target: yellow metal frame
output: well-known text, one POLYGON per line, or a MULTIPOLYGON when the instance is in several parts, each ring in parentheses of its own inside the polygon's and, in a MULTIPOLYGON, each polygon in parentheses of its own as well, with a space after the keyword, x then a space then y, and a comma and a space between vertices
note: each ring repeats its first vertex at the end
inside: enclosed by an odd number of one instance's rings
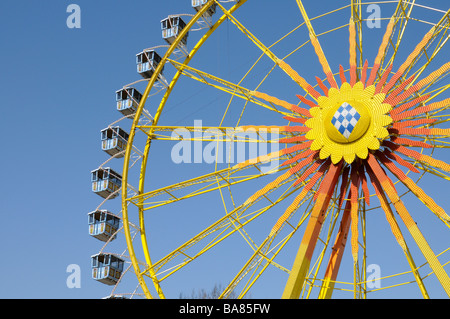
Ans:
MULTIPOLYGON (((229 20, 244 34, 267 56, 293 80, 298 83, 312 100, 317 101, 312 87, 283 61, 283 60, 309 42, 315 42, 315 46, 329 80, 334 77, 319 44, 319 37, 340 27, 317 35, 308 16, 301 0, 296 0, 304 22, 300 26, 305 25, 309 31, 310 39, 285 57, 279 58, 266 46, 232 15, 246 0, 239 1, 229 10, 225 9, 219 1, 210 0, 189 22, 175 41, 168 49, 147 85, 132 125, 125 155, 122 180, 122 214, 124 231, 131 262, 146 298, 154 298, 147 285, 146 278, 151 278, 158 298, 165 298, 160 283, 174 273, 234 233, 239 231, 253 251, 253 254, 222 294, 223 298, 229 296, 233 289, 248 276, 247 282, 238 297, 244 296, 270 264, 290 274, 282 298, 310 297, 313 287, 320 287, 319 298, 331 298, 333 290, 340 289, 335 284, 349 284, 337 281, 331 267, 329 275, 322 280, 317 278, 318 271, 325 258, 325 249, 331 244, 337 220, 345 212, 336 209, 335 197, 326 192, 320 195, 324 205, 312 207, 314 193, 320 191, 316 189, 302 201, 301 205, 309 205, 296 225, 288 221, 282 226, 289 225, 292 229, 289 235, 273 246, 276 235, 267 237, 260 245, 255 244, 243 227, 286 198, 298 191, 299 187, 290 188, 275 200, 263 197, 270 203, 263 208, 252 210, 253 202, 237 206, 209 227, 158 261, 152 261, 144 223, 144 215, 145 211, 170 203, 214 191, 220 191, 223 200, 222 190, 234 185, 264 176, 256 165, 241 167, 235 166, 166 187, 148 192, 143 189, 152 139, 174 140, 168 135, 179 127, 158 126, 158 122, 168 98, 181 75, 185 76, 230 94, 232 99, 237 97, 282 115, 292 114, 274 103, 263 98, 256 92, 187 65, 211 35, 224 21, 229 20), (223 14, 202 37, 193 48, 182 63, 171 58, 181 40, 214 3, 222 10, 223 14), (141 125, 139 121, 150 93, 165 63, 171 63, 177 70, 160 102, 151 125, 141 125), (143 153, 137 195, 130 196, 128 186, 128 171, 130 167, 134 137, 138 129, 148 136, 143 153), (293 268, 289 270, 273 260, 305 221, 308 221, 305 236, 300 246, 293 268), (139 209, 139 229, 146 265, 143 269, 134 249, 127 206, 131 203, 139 209), (189 249, 217 231, 217 236, 209 242, 196 254, 190 254, 189 249), (325 216, 330 216, 327 237, 321 238, 320 231, 323 221, 320 216, 325 208, 325 216), (169 271, 161 272, 163 266, 178 256, 184 256, 183 262, 169 271), (311 248, 320 242, 325 245, 316 262, 311 259, 311 248), (177 195, 178 191, 196 185, 187 195, 177 195), (249 169, 257 169, 257 174, 245 172, 249 169)), ((422 55, 427 59, 427 63, 413 74, 417 80, 448 39, 449 12, 439 21, 430 42, 437 40, 436 46, 427 45, 402 76, 404 80, 422 55)), ((397 39, 392 33, 389 43, 394 52, 386 62, 387 52, 382 55, 381 66, 377 75, 379 80, 383 69, 394 60, 406 26, 411 17, 411 13, 415 0, 404 4, 400 0, 393 18, 398 28, 397 39)), ((366 298, 365 212, 364 201, 360 198, 361 236, 362 258, 355 263, 353 288, 347 291, 353 291, 355 298, 366 298)), ((351 19, 355 21, 359 71, 363 68, 362 52, 361 13, 362 1, 352 0, 351 4, 335 11, 350 7, 351 19)), ((423 266, 416 266, 407 246, 404 252, 423 297, 428 298, 428 293, 417 270, 423 266)), ((446 179, 450 179, 448 175, 424 163, 422 163, 424 170, 446 179)), ((227 141, 226 127, 203 127, 223 132, 222 141, 227 141)), ((429 137, 436 147, 448 147, 447 142, 429 137)), ((434 90, 430 100, 447 90, 447 85, 434 90)), ((439 80, 435 80, 422 90, 421 94, 439 80)), ((345 246, 344 237, 334 244, 345 246)), ((293 181, 294 177, 283 182, 281 186, 293 181)), ((281 172, 290 167, 278 168, 274 171, 281 172)), ((243 140, 239 142, 255 142, 250 140, 243 140)), ((191 131, 196 128, 185 127, 191 131)))
MULTIPOLYGON (((192 26, 199 20, 215 1, 209 0, 188 23, 171 46, 169 47, 161 61, 156 68, 152 77, 149 81, 145 90, 133 121, 127 146, 124 162, 124 166, 122 179, 123 183, 122 190, 122 211, 124 230, 131 261, 136 273, 140 284, 146 297, 153 298, 148 288, 143 275, 148 273, 154 284, 159 297, 164 298, 163 292, 153 270, 145 229, 143 212, 144 210, 142 204, 139 210, 140 230, 142 243, 145 257, 148 267, 143 273, 140 269, 138 260, 134 251, 129 225, 127 200, 125 200, 128 196, 127 190, 128 170, 134 135, 136 129, 146 101, 153 86, 164 65, 192 26)), ((208 38, 226 19, 226 14, 218 20, 194 47, 184 62, 187 65, 198 50, 208 38)), ((173 78, 158 108, 153 120, 153 126, 156 126, 163 110, 165 103, 180 75, 179 71, 173 78)), ((146 144, 142 161, 140 181, 139 184, 139 194, 144 193, 144 183, 148 157, 151 143, 151 138, 149 137, 146 144)), ((246 2, 246 0, 242 0, 229 11, 233 12, 246 2)))

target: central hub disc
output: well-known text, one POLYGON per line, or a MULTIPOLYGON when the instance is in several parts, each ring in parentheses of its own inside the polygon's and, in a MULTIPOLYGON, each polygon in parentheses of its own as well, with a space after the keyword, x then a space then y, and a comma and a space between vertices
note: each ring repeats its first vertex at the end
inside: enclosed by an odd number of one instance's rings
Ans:
POLYGON ((346 101, 341 104, 336 106, 336 107, 329 111, 325 119, 325 126, 328 137, 334 141, 343 144, 352 142, 360 138, 367 130, 370 124, 370 116, 365 107, 356 102, 347 103, 346 101))

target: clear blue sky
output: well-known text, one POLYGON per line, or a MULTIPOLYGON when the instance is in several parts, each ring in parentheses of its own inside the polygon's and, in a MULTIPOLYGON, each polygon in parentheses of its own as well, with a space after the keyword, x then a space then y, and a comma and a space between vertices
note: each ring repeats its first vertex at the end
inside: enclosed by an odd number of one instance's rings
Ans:
MULTIPOLYGON (((0 118, 3 151, 1 159, 2 181, 0 188, 0 213, 1 217, 0 246, 3 256, 0 268, 0 298, 100 298, 109 294, 108 287, 90 279, 90 257, 100 249, 102 244, 88 235, 87 214, 98 206, 102 199, 90 191, 90 172, 109 157, 100 150, 100 130, 121 116, 115 109, 114 93, 117 89, 140 78, 136 72, 135 55, 143 49, 162 44, 159 21, 171 13, 194 13, 189 0, 133 1, 78 0, 74 1, 20 1, 2 0, 0 4, 0 38, 2 45, 0 64, 0 86, 3 114, 0 118), (77 263, 81 268, 81 289, 69 289, 66 285, 66 266, 77 263), (69 29, 66 25, 67 5, 77 3, 81 9, 81 29, 69 29)), ((203 55, 204 60, 197 60, 195 65, 225 78, 229 76, 232 81, 243 76, 243 72, 259 55, 256 48, 239 37, 232 24, 225 24, 219 36, 212 38, 208 53, 203 55)), ((269 45, 302 21, 294 1, 283 1, 249 0, 237 15, 251 31, 269 45)), ((202 96, 197 85, 197 91, 180 91, 168 106, 169 116, 162 119, 166 123, 193 125, 192 119, 208 120, 216 113, 208 107, 208 101, 215 101, 215 95, 202 96)), ((344 29, 327 38, 323 46, 333 71, 337 71, 340 63, 348 68, 348 32, 344 29)), ((450 207, 446 187, 442 180, 427 178, 421 186, 444 208, 450 207)), ((297 70, 308 79, 323 75, 317 61, 304 59, 300 53, 293 56, 290 61, 297 70)), ((365 29, 364 45, 368 52, 366 58, 372 63, 386 24, 383 20, 381 29, 365 29)), ((277 298, 286 277, 281 277, 266 285, 251 296, 277 298)), ((423 228, 424 234, 432 234, 436 228, 425 217, 434 217, 423 205, 416 211, 412 208, 423 228)), ((439 226, 439 234, 429 242, 437 253, 448 247, 449 236, 444 227, 439 226)), ((184 176, 171 175, 163 163, 170 155, 161 154, 161 174, 151 175, 161 179, 156 184, 161 185, 184 176)), ((381 250, 369 253, 370 263, 378 263, 377 256, 385 255, 404 260, 400 250, 396 247, 391 251, 381 250)), ((204 281, 200 280, 196 283, 207 290, 216 282, 225 284, 226 280, 209 271, 204 281)), ((327 11, 324 4, 314 1, 304 1, 311 18, 327 11)), ((318 22, 317 29, 342 25, 348 20, 348 12, 335 18, 344 20, 318 22)), ((177 291, 189 294, 192 289, 183 287, 181 280, 167 285, 173 297, 178 297, 177 291)), ((403 54, 408 53, 418 39, 411 30, 403 54)), ((380 220, 380 237, 391 236, 387 223, 380 220)), ((300 44, 291 44, 277 48, 280 57, 300 44)), ((435 66, 448 61, 448 47, 442 51, 435 66)), ((446 10, 445 1, 433 0, 425 4, 446 10)), ((292 92, 291 87, 276 87, 277 83, 271 83, 273 92, 292 92)), ((130 292, 137 284, 134 278, 130 278, 130 292)), ((389 17, 393 11, 382 12, 382 17, 389 17)), ((120 172, 121 161, 112 163, 120 172)), ((261 112, 256 119, 260 121, 266 120, 261 112)), ((381 269, 386 276, 390 270, 387 266, 381 269)), ((230 256, 242 265, 245 260, 230 256)), ((286 259, 285 266, 290 268, 292 260, 286 259)), ((429 28, 416 26, 423 33, 429 28)), ((430 21, 436 21, 436 15, 430 15, 430 21)), ((125 242, 122 234, 116 241, 125 242)), ((186 211, 196 206, 185 206, 186 211)), ((294 94, 289 99, 296 102, 294 94)), ((449 160, 448 153, 441 153, 449 160)), ((193 39, 200 35, 192 34, 193 39)))

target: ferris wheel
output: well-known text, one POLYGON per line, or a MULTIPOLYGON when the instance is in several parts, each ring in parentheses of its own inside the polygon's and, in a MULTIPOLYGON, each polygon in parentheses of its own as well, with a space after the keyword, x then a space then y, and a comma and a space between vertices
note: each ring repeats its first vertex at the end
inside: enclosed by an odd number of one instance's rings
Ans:
POLYGON ((450 168, 448 159, 449 113, 448 77, 450 68, 448 45, 450 19, 448 8, 431 7, 423 1, 369 1, 325 2, 319 6, 299 0, 282 2, 191 0, 192 13, 170 15, 161 20, 162 44, 144 49, 136 55, 136 67, 140 78, 116 91, 116 109, 122 116, 101 131, 101 147, 110 157, 92 172, 92 190, 104 199, 89 215, 89 235, 103 242, 99 252, 91 256, 93 279, 114 288, 109 297, 177 298, 181 292, 216 284, 223 286, 219 298, 271 297, 292 298, 368 298, 390 293, 424 298, 450 296, 450 277, 449 216, 444 209, 446 197, 442 195, 450 168), (129 280, 136 280, 136 289, 122 294, 119 287, 129 280), (375 278, 370 266, 377 266, 381 270, 375 278), (115 242, 123 244, 122 251, 113 251, 115 242), (265 4, 270 9, 258 11, 265 4), (279 4, 285 12, 277 12, 279 4))

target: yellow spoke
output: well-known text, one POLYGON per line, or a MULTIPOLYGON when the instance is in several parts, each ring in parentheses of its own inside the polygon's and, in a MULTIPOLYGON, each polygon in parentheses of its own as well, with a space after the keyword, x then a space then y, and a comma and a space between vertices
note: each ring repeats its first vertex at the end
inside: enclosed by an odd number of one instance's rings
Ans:
POLYGON ((187 141, 195 141, 229 143, 279 143, 279 137, 284 136, 293 136, 291 134, 277 130, 264 129, 250 129, 246 130, 241 128, 227 127, 199 126, 164 126, 138 125, 137 128, 144 132, 153 140, 187 141))
POLYGON ((169 59, 169 62, 177 69, 179 73, 184 75, 192 79, 205 84, 232 95, 246 100, 270 110, 276 112, 280 114, 287 115, 292 114, 282 111, 278 110, 273 103, 269 103, 270 105, 264 103, 258 99, 253 95, 253 91, 236 84, 230 82, 205 72, 199 70, 185 64, 169 59))
POLYGON ((337 87, 337 84, 334 78, 333 74, 319 42, 316 34, 313 28, 310 20, 308 16, 301 0, 297 0, 297 3, 308 29, 311 42, 314 47, 316 53, 323 68, 323 70, 327 77, 329 84, 333 87, 337 87))
POLYGON ((246 28, 227 10, 218 2, 217 3, 221 9, 234 25, 236 25, 241 32, 245 35, 266 55, 274 62, 279 65, 282 70, 289 75, 292 80, 293 80, 302 88, 315 99, 320 95, 309 83, 294 70, 284 61, 280 59, 266 46, 255 36, 246 28))
POLYGON ((224 187, 235 185, 249 181, 286 169, 287 168, 277 169, 264 173, 259 170, 254 174, 240 175, 236 174, 247 168, 257 168, 262 164, 256 163, 245 168, 237 167, 231 167, 182 182, 127 198, 126 201, 141 207, 145 211, 158 207, 183 200, 206 194, 215 191, 224 187))
MULTIPOLYGON (((154 263, 152 269, 155 273, 164 274, 164 277, 160 277, 162 281, 200 256, 208 251, 246 225, 255 220, 260 216, 265 213, 271 208, 275 206, 287 198, 294 193, 295 193, 296 189, 290 189, 290 191, 283 194, 274 201, 269 201, 270 204, 262 208, 247 214, 243 215, 248 209, 254 205, 257 201, 246 205, 242 205, 227 214, 198 234, 158 261, 154 263), (174 259, 179 256, 183 256, 187 257, 178 264, 166 270, 161 270, 163 266, 174 259), (201 248, 197 248, 197 251, 190 255, 188 253, 188 249, 192 249, 192 247, 196 247, 203 241, 217 233, 220 233, 213 238, 201 248), (238 226, 236 227, 233 225, 232 221, 236 222, 238 226)), ((281 186, 293 180, 288 180, 280 186, 281 186)))

